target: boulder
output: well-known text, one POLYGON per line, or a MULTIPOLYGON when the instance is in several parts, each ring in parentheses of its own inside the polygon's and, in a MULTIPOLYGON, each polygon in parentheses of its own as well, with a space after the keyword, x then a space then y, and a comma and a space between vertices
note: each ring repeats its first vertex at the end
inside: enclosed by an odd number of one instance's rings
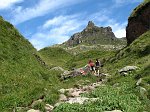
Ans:
POLYGON ((142 82, 142 78, 141 78, 137 81, 136 86, 140 86, 140 85, 142 82))
POLYGON ((59 90, 58 91, 62 94, 64 94, 66 91, 67 90, 63 88, 59 90))
POLYGON ((39 103, 43 102, 42 101, 42 99, 41 99, 34 101, 31 105, 31 107, 33 107, 39 103))
POLYGON ((120 75, 121 74, 126 72, 131 71, 138 69, 138 67, 136 66, 127 66, 119 70, 120 75))
POLYGON ((52 105, 48 104, 45 105, 45 110, 48 112, 52 112, 52 111, 54 108, 52 105))
POLYGON ((60 94, 59 97, 59 101, 67 101, 67 97, 63 94, 60 94))
POLYGON ((86 101, 94 101, 98 100, 98 98, 94 98, 80 97, 77 97, 73 98, 69 98, 69 100, 65 103, 71 103, 69 104, 77 103, 82 104, 86 101))

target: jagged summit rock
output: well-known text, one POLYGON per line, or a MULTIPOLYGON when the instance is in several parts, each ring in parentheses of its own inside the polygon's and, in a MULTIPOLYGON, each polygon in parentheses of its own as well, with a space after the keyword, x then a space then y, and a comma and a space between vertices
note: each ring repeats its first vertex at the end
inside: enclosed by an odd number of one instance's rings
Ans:
POLYGON ((95 26, 96 25, 92 22, 94 21, 89 21, 87 27, 85 28, 91 28, 95 26))
POLYGON ((73 47, 80 44, 89 45, 99 44, 104 45, 114 45, 118 40, 115 36, 113 32, 112 33, 112 28, 110 26, 106 27, 99 27, 95 25, 92 21, 89 21, 85 29, 83 29, 83 31, 73 34, 69 40, 63 43, 63 45, 65 45, 69 47, 70 47, 74 46, 73 47))

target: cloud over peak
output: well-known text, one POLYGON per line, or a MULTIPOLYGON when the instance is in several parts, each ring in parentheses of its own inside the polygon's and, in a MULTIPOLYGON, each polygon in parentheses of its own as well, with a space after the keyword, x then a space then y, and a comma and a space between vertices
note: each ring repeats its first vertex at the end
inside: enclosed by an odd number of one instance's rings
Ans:
POLYGON ((37 17, 43 16, 48 13, 52 12, 58 9, 60 9, 64 7, 70 6, 74 4, 80 3, 82 1, 78 0, 73 1, 71 0, 39 0, 39 2, 32 7, 27 8, 18 10, 15 13, 14 11, 14 16, 12 20, 12 21, 14 24, 18 24, 29 20, 37 17))
POLYGON ((0 0, 0 10, 9 8, 17 3, 23 2, 23 0, 0 0))

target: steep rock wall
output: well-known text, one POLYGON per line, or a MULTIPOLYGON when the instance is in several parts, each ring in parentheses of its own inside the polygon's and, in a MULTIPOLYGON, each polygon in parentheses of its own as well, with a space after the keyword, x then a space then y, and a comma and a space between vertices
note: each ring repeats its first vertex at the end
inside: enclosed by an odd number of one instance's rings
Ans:
POLYGON ((126 34, 127 42, 128 45, 132 43, 134 40, 147 31, 150 30, 150 2, 147 3, 143 5, 142 4, 136 8, 135 8, 133 12, 135 14, 130 15, 132 16, 130 18, 129 16, 128 23, 126 30, 126 34))

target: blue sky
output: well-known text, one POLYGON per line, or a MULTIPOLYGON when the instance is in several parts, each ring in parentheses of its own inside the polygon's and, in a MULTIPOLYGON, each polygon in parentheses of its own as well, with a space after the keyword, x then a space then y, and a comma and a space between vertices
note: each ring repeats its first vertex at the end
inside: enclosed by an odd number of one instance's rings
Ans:
POLYGON ((111 26, 113 30, 113 31, 118 38, 125 37, 126 35, 125 28, 127 24, 127 20, 133 9, 143 1, 144 0, 0 0, 0 15, 8 21, 12 23, 18 29, 20 33, 32 43, 35 48, 39 50, 40 49, 54 44, 58 44, 63 42, 69 39, 71 35, 84 29, 89 21, 93 21, 97 26, 104 26, 102 27, 111 26))

